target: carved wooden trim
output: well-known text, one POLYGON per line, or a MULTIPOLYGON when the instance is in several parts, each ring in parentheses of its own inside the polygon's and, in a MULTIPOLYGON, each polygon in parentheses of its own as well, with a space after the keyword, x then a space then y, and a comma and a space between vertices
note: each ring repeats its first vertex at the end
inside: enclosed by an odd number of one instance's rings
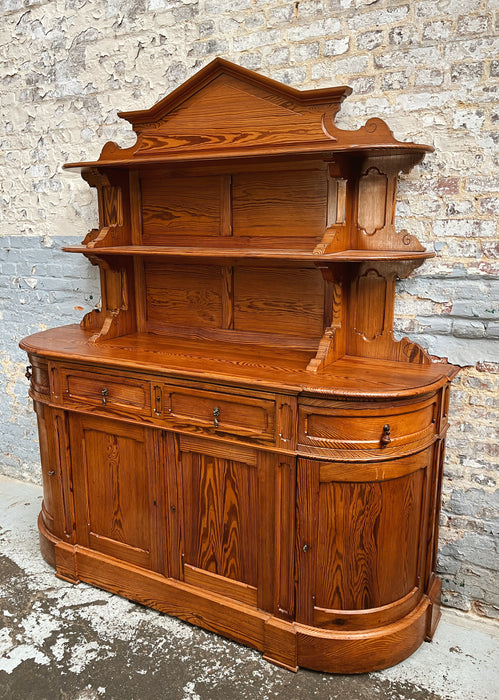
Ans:
POLYGON ((406 338, 399 341, 395 339, 392 329, 396 278, 407 277, 420 263, 416 260, 409 261, 389 262, 373 264, 365 263, 361 265, 356 278, 351 286, 349 299, 350 319, 348 333, 347 352, 352 355, 419 364, 431 364, 431 357, 418 344, 406 338))
POLYGON ((365 340, 373 340, 377 337, 382 335, 386 329, 386 311, 388 290, 388 280, 375 268, 369 268, 363 274, 358 276, 356 281, 355 296, 356 300, 353 327, 354 332, 365 340))
POLYGON ((99 229, 93 229, 88 233, 83 242, 89 249, 98 248, 115 244, 116 234, 124 225, 124 213, 122 188, 111 183, 108 176, 104 174, 96 168, 89 168, 82 171, 82 175, 89 185, 97 190, 98 200, 99 222, 99 229))
POLYGON ((376 232, 385 227, 388 201, 388 178, 386 174, 381 172, 377 167, 371 166, 359 179, 357 209, 357 226, 363 233, 369 236, 373 236, 376 232))
POLYGON ((346 276, 345 271, 336 265, 324 266, 319 266, 326 285, 324 318, 326 326, 322 337, 319 342, 316 354, 309 362, 307 366, 307 371, 316 372, 327 367, 330 363, 344 355, 346 350, 346 313, 345 284, 346 276))
POLYGON ((136 320, 133 316, 135 305, 131 306, 130 301, 133 297, 129 288, 134 279, 133 270, 134 260, 129 261, 125 264, 118 265, 115 259, 103 258, 89 254, 85 255, 93 265, 98 265, 100 270, 102 301, 101 300, 102 310, 95 309, 85 315, 80 323, 80 327, 85 330, 98 331, 91 336, 89 342, 96 343, 106 339, 117 337, 136 328, 136 320))

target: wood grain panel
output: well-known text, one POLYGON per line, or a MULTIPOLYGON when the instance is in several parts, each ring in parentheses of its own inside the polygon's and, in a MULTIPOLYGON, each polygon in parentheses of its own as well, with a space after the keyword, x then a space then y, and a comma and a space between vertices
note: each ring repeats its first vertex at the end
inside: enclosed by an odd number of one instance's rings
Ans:
POLYGON ((186 265, 163 265, 152 262, 146 262, 145 269, 147 312, 147 320, 149 324, 161 324, 175 326, 195 326, 221 328, 227 315, 224 311, 227 281, 222 268, 216 265, 200 265, 195 267, 186 265))
POLYGON ((77 465, 75 480, 78 484, 77 519, 77 529, 79 541, 96 550, 135 564, 153 569, 153 557, 152 514, 155 508, 152 495, 152 482, 155 473, 148 467, 155 463, 154 450, 151 441, 151 432, 139 427, 93 417, 71 416, 71 442, 73 457, 77 465))
POLYGON ((74 552, 79 573, 83 579, 91 584, 178 617, 190 623, 226 636, 241 643, 262 648, 264 635, 264 625, 268 614, 236 601, 186 584, 111 558, 81 547, 74 552))
POLYGON ((296 459, 290 459, 285 462, 280 462, 276 471, 275 507, 276 527, 276 543, 275 547, 276 569, 276 591, 277 597, 275 614, 286 619, 293 619, 295 606, 294 584, 295 538, 296 459))
POLYGON ((394 602, 408 594, 418 583, 418 559, 424 477, 424 469, 404 477, 385 482, 349 483, 328 482, 320 484, 318 530, 321 534, 317 543, 317 559, 321 564, 317 566, 315 584, 316 606, 322 608, 359 610, 379 607, 394 602))
POLYGON ((181 456, 183 472, 184 540, 183 563, 257 588, 258 582, 257 549, 254 535, 257 531, 258 499, 257 470, 253 467, 240 462, 195 452, 183 452, 181 456))
POLYGON ((257 588, 237 581, 231 580, 213 573, 198 569, 188 564, 184 564, 184 581, 189 584, 239 601, 246 604, 257 607, 257 588))
POLYGON ((236 267, 234 271, 234 329, 244 331, 260 331, 268 327, 274 333, 288 336, 315 337, 319 338, 322 334, 324 326, 324 302, 325 284, 319 269, 299 268, 288 270, 276 268, 236 267))
MULTIPOLYGON (((297 581, 296 594, 296 621, 308 625, 313 624, 313 611, 316 568, 319 562, 316 549, 317 545, 319 510, 319 474, 320 462, 313 460, 298 459, 296 501, 296 553, 295 557, 297 581)), ((332 559, 327 565, 334 566, 332 559)))
POLYGON ((358 189, 358 208, 357 217, 358 227, 366 234, 370 236, 374 234, 385 226, 387 204, 388 188, 388 178, 386 174, 380 172, 377 168, 372 167, 359 178, 358 189))
POLYGON ((33 403, 37 418, 43 487, 43 499, 41 515, 45 526, 49 532, 61 536, 63 531, 62 517, 63 513, 62 492, 62 480, 61 467, 57 452, 56 432, 55 417, 52 409, 37 401, 33 403))
POLYGON ((221 75, 211 82, 209 90, 199 91, 169 114, 165 129, 144 131, 140 141, 139 153, 158 154, 167 151, 187 150, 201 153, 206 150, 223 151, 241 149, 250 151, 257 148, 299 144, 304 140, 314 142, 326 140, 321 125, 321 115, 316 111, 308 109, 303 105, 298 106, 290 100, 280 98, 276 95, 271 96, 265 91, 221 75))
POLYGON ((223 178, 218 176, 165 178, 157 177, 142 177, 141 183, 142 199, 142 232, 143 242, 153 244, 158 242, 157 236, 165 236, 179 234, 197 236, 221 236, 223 199, 222 190, 225 183, 223 178))
POLYGON ((322 236, 326 227, 327 195, 327 179, 325 171, 313 170, 309 171, 299 171, 253 174, 235 174, 233 178, 233 237, 246 236, 296 237, 300 239, 312 239, 322 236))

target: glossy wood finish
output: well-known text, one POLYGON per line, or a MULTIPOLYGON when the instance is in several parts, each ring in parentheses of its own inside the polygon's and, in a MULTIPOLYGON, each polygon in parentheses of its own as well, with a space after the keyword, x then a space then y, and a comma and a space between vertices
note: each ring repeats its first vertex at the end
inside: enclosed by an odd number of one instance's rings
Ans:
POLYGON ((32 364, 30 393, 38 417, 44 497, 39 523, 41 552, 64 580, 89 582, 261 650, 267 660, 295 671, 300 665, 322 671, 358 674, 398 663, 433 635, 439 617, 440 583, 435 574, 440 496, 450 383, 458 368, 436 360, 409 339, 395 340, 392 330, 395 283, 431 256, 409 233, 394 228, 398 173, 409 171, 431 148, 398 141, 378 118, 351 132, 338 129, 333 120, 349 87, 301 92, 218 59, 150 110, 123 114, 137 133, 137 145, 125 150, 107 143, 98 162, 74 164, 99 195, 99 226, 69 252, 81 252, 100 269, 103 309, 86 315, 80 325, 40 332, 21 342, 32 364))

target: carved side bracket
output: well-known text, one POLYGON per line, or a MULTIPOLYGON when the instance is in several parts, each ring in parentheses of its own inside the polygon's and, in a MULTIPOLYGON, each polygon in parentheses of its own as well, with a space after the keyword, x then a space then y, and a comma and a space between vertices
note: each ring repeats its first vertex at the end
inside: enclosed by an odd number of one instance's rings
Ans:
POLYGON ((83 171, 82 175, 91 187, 96 187, 98 194, 99 222, 99 229, 93 229, 88 233, 83 242, 89 249, 115 245, 120 242, 120 237, 124 224, 124 214, 122 186, 110 183, 108 177, 95 168, 90 168, 83 171))
POLYGON ((350 284, 349 297, 349 317, 347 337, 347 353, 354 356, 375 358, 419 364, 431 364, 431 358, 421 347, 407 338, 397 341, 393 334, 393 316, 396 278, 406 277, 422 262, 418 260, 376 263, 362 263, 359 267, 358 273, 350 284))
POLYGON ((337 348, 338 344, 338 329, 329 327, 325 329, 324 334, 320 341, 315 357, 310 360, 306 368, 307 371, 316 372, 324 368, 336 359, 338 354, 337 348))
POLYGON ((345 266, 315 263, 320 268, 326 284, 325 305, 325 329, 318 346, 316 354, 309 362, 307 370, 313 372, 319 372, 344 355, 418 364, 432 364, 432 359, 428 353, 416 343, 407 338, 397 341, 393 334, 393 322, 395 287, 396 279, 406 277, 421 264, 422 260, 410 260, 391 262, 366 262, 345 266))
POLYGON ((345 354, 346 342, 346 309, 344 297, 345 271, 340 265, 333 265, 323 266, 316 264, 320 269, 326 285, 324 315, 326 326, 318 347, 315 357, 311 359, 306 369, 312 372, 317 372, 345 354))
POLYGON ((398 174, 407 168, 407 162, 414 164, 414 154, 371 156, 364 160, 359 171, 354 218, 354 222, 352 248, 375 250, 379 249, 408 251, 423 251, 424 249, 417 239, 406 231, 397 232, 395 226, 395 214, 398 174))
POLYGON ((80 324, 82 329, 96 332, 91 337, 89 342, 95 343, 135 331, 135 315, 130 303, 131 296, 129 288, 133 281, 132 269, 128 261, 121 261, 119 267, 109 260, 90 255, 86 255, 92 264, 99 266, 100 270, 102 297, 102 310, 93 310, 84 316, 80 324))

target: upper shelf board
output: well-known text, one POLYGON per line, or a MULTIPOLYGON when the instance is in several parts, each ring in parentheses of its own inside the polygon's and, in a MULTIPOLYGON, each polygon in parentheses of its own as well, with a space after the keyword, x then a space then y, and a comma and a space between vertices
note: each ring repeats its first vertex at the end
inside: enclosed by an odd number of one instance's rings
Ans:
POLYGON ((434 257, 434 253, 426 251, 365 250, 347 250, 326 254, 315 254, 309 251, 295 250, 265 249, 235 247, 224 247, 152 246, 127 246, 89 247, 85 245, 69 246, 63 248, 64 252, 81 253, 89 255, 120 255, 157 256, 173 258, 246 259, 283 260, 302 262, 351 262, 425 259, 434 257))
POLYGON ((98 161, 66 164, 65 168, 120 167, 150 163, 251 157, 316 154, 350 151, 363 153, 367 152, 410 153, 421 157, 434 149, 430 146, 399 142, 382 119, 371 119, 363 126, 354 131, 342 130, 335 125, 334 120, 343 100, 353 91, 345 86, 322 89, 301 91, 275 81, 222 59, 217 58, 149 110, 123 112, 118 115, 130 122, 137 136, 136 145, 122 150, 116 143, 110 142, 105 145, 98 161))

